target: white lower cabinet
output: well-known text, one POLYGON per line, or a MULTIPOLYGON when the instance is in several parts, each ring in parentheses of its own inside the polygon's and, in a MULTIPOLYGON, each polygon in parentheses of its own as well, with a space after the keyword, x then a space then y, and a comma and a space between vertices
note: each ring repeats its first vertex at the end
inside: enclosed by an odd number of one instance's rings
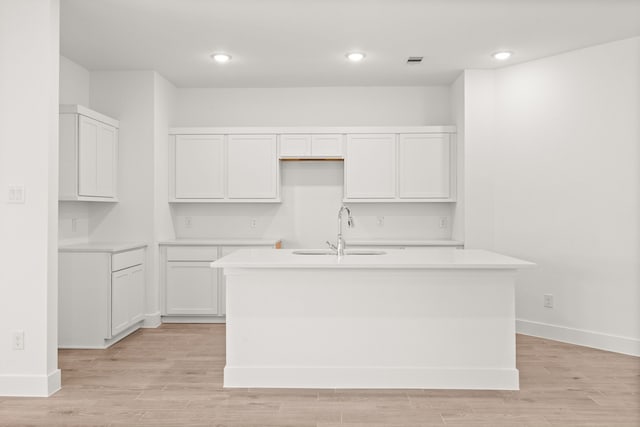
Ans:
POLYGON ((216 259, 208 261, 191 262, 187 261, 168 261, 166 272, 166 315, 219 315, 218 303, 219 299, 218 292, 218 272, 210 267, 210 263, 216 259))
POLYGON ((269 241, 261 244, 207 245, 193 245, 160 244, 162 258, 164 265, 162 293, 163 304, 162 321, 166 323, 175 322, 224 322, 224 317, 226 313, 226 294, 224 274, 221 270, 211 268, 210 263, 239 249, 258 249, 279 248, 281 243, 269 241))
POLYGON ((111 328, 112 335, 116 335, 123 331, 132 325, 144 319, 145 286, 143 265, 138 265, 133 267, 128 268, 112 273, 111 285, 112 289, 111 328))
POLYGON ((134 249, 115 253, 107 250, 99 251, 94 248, 87 250, 75 249, 71 250, 61 249, 59 255, 59 308, 58 343, 60 348, 106 348, 142 326, 145 316, 145 247, 138 247, 134 249))

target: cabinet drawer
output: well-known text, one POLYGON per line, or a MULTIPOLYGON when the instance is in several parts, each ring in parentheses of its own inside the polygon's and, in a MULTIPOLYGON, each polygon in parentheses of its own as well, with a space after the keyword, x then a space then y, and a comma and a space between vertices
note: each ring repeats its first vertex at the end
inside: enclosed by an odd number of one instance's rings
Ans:
POLYGON ((143 264, 145 256, 143 248, 135 250, 118 253, 112 255, 112 271, 116 271, 133 266, 143 264))
POLYGON ((176 246, 174 247, 167 247, 167 261, 215 261, 218 257, 218 246, 176 246))

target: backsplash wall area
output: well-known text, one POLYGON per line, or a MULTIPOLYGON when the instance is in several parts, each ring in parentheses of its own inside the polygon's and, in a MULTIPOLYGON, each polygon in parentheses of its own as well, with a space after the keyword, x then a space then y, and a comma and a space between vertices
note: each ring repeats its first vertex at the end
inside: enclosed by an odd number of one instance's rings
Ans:
MULTIPOLYGON (((318 248, 326 246, 325 240, 335 242, 337 234, 337 212, 342 203, 343 189, 343 162, 281 162, 281 193, 282 203, 268 204, 208 204, 172 204, 172 214, 177 238, 281 238, 285 248, 318 248)), ((348 229, 344 220, 343 233, 345 240, 394 239, 450 239, 451 203, 409 203, 395 204, 391 203, 371 204, 350 203, 350 207, 355 221, 355 227, 348 229), (445 228, 441 227, 441 218, 445 218, 445 228)))
POLYGON ((88 241, 89 233, 89 206, 87 202, 64 201, 59 202, 58 217, 58 242, 63 244, 84 242, 88 241))

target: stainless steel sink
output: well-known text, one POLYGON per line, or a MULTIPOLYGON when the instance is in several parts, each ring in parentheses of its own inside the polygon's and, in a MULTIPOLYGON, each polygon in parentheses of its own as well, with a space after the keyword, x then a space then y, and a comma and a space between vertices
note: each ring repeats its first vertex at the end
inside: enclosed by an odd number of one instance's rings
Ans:
MULTIPOLYGON (((306 249, 302 250, 294 250, 292 253, 296 255, 331 255, 335 256, 337 255, 335 251, 328 250, 322 249, 306 249)), ((345 250, 345 255, 383 255, 387 253, 383 251, 371 250, 355 250, 345 250)))

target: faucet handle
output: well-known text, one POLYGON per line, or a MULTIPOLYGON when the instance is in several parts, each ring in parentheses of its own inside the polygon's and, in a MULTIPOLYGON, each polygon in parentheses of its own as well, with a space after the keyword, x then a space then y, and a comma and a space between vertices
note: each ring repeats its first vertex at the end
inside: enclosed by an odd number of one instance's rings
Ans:
POLYGON ((333 250, 337 250, 337 246, 336 246, 330 242, 328 241, 326 241, 327 245, 333 250))

